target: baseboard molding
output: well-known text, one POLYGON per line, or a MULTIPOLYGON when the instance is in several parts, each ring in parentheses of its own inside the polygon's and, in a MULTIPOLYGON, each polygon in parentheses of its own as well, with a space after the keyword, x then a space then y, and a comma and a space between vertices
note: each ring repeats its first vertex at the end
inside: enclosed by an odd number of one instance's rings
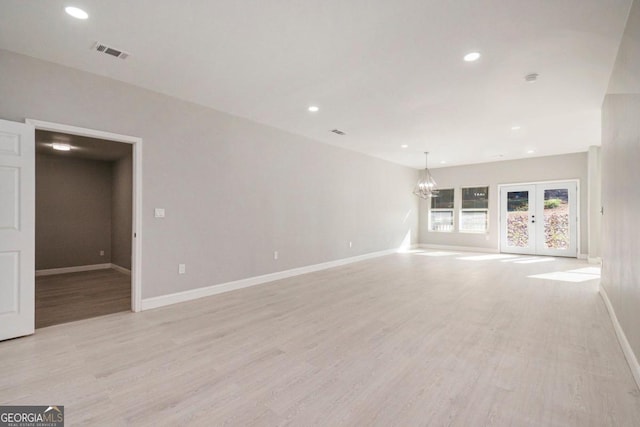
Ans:
POLYGON ((131 270, 125 268, 111 262, 110 267, 111 268, 124 274, 131 275, 131 270))
POLYGON ((577 259, 587 260, 588 259, 588 255, 586 254, 578 253, 577 255, 577 259))
POLYGON ((61 274, 76 272, 90 271, 95 270, 107 269, 112 268, 112 263, 105 263, 103 264, 99 264, 78 266, 58 268, 38 270, 36 270, 35 275, 38 276, 43 276, 61 274))
POLYGON ((602 263, 602 259, 599 257, 587 257, 588 263, 590 264, 594 264, 601 265, 602 263))
POLYGON ((491 248, 474 247, 462 246, 440 245, 434 244, 420 244, 419 247, 423 249, 453 250, 456 251, 470 252, 491 253, 500 253, 499 249, 491 248))
POLYGON ((612 322, 619 342, 637 385, 640 389, 640 365, 637 358, 632 349, 620 324, 619 323, 613 307, 611 303, 604 287, 600 283, 599 292, 604 302, 612 322))
POLYGON ((318 271, 379 257, 400 252, 396 249, 389 250, 381 251, 343 259, 277 272, 210 286, 176 293, 143 299, 141 306, 141 310, 147 310, 206 297, 245 288, 267 283, 278 280, 318 271))

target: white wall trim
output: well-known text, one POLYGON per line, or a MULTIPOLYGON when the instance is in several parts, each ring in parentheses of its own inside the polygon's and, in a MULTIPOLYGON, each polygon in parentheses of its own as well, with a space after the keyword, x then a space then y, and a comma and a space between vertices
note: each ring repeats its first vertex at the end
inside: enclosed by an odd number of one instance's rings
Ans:
POLYGON ((113 133, 104 131, 26 118, 25 123, 32 125, 37 130, 44 130, 102 139, 132 144, 133 158, 133 188, 132 249, 132 264, 131 297, 132 311, 137 312, 141 310, 142 296, 142 190, 142 147, 143 139, 139 137, 113 133))
POLYGON ((142 310, 146 310, 165 306, 197 299, 231 291, 258 285, 282 279, 327 269, 400 252, 403 251, 396 249, 391 249, 347 258, 292 269, 234 281, 165 295, 143 299, 141 306, 142 310))
POLYGON ((44 276, 61 274, 77 272, 89 271, 105 269, 110 269, 113 264, 107 263, 99 264, 67 267, 48 269, 36 270, 35 275, 36 277, 40 276, 44 276))
POLYGON ((113 263, 111 263, 109 267, 115 270, 124 274, 131 275, 131 270, 125 268, 113 263))
POLYGON ((78 127, 74 126, 27 118, 25 122, 32 125, 39 130, 52 131, 76 135, 96 138, 133 144, 143 141, 142 138, 103 131, 78 127))
POLYGON ((468 252, 494 253, 500 253, 499 249, 493 248, 474 247, 464 246, 453 246, 449 245, 429 244, 420 244, 419 247, 423 249, 427 249, 450 250, 468 252))
POLYGON ((586 260, 588 259, 588 255, 587 254, 579 253, 577 255, 577 259, 586 260))
POLYGON ((618 340, 634 378, 638 387, 640 387, 640 365, 632 349, 620 324, 604 287, 600 283, 599 290, 600 294, 604 302, 614 327, 618 340))
POLYGON ((602 261, 601 257, 587 257, 588 263, 593 264, 602 265, 602 261))

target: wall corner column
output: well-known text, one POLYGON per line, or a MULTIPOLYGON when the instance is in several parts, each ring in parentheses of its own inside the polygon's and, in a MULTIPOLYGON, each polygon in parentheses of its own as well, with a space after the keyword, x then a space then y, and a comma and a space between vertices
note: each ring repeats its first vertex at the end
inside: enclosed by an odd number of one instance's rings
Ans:
POLYGON ((590 146, 588 152, 588 211, 587 215, 588 227, 588 259, 590 263, 601 264, 601 248, 602 196, 601 151, 601 146, 590 146))

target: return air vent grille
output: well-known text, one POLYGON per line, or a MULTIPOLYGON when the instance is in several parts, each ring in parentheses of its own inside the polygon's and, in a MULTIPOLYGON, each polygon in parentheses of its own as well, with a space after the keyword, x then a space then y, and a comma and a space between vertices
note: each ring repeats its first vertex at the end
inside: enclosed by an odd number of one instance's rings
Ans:
POLYGON ((337 129, 334 129, 330 131, 338 135, 346 135, 346 133, 342 131, 337 129))
POLYGON ((123 60, 127 58, 130 54, 121 50, 108 46, 99 42, 97 42, 93 45, 92 49, 98 52, 106 54, 123 60))

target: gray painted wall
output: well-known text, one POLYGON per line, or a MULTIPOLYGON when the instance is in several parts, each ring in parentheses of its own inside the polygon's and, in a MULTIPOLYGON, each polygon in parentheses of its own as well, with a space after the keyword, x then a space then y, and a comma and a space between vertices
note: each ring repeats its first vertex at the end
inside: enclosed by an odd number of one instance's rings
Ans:
POLYGON ((451 232, 428 232, 428 202, 420 202, 420 242, 426 244, 472 247, 499 250, 499 200, 498 185, 503 184, 572 179, 580 179, 580 232, 581 236, 579 252, 586 255, 588 246, 587 230, 587 153, 577 153, 565 155, 552 156, 452 167, 433 169, 433 175, 440 188, 455 188, 456 209, 459 209, 461 194, 460 187, 477 186, 489 186, 489 230, 487 234, 451 232))
POLYGON ((126 269, 131 269, 132 241, 132 157, 130 153, 129 155, 112 163, 112 194, 111 217, 112 221, 111 232, 111 262, 126 269))
POLYGON ((602 173, 602 199, 604 210, 602 221, 602 252, 603 266, 601 284, 606 290, 620 324, 637 358, 640 358, 640 225, 638 219, 640 208, 640 191, 638 187, 640 178, 640 1, 636 0, 633 4, 609 86, 609 92, 603 104, 602 173))
POLYGON ((111 261, 111 162, 51 156, 37 154, 36 161, 36 270, 107 263, 111 261), (100 256, 101 249, 105 252, 105 256, 100 256))
POLYGON ((144 139, 143 169, 142 254, 142 294, 145 298, 202 287, 239 279, 398 247, 408 234, 416 243, 418 226, 416 197, 410 194, 418 174, 416 170, 311 140, 234 116, 95 75, 5 51, 0 50, 1 92, 0 118, 17 121, 31 118, 137 136, 144 139), (153 219, 154 207, 166 208, 166 219, 153 219), (187 264, 187 275, 177 275, 178 263, 187 264), (279 251, 279 260, 273 260, 273 250, 279 251))

